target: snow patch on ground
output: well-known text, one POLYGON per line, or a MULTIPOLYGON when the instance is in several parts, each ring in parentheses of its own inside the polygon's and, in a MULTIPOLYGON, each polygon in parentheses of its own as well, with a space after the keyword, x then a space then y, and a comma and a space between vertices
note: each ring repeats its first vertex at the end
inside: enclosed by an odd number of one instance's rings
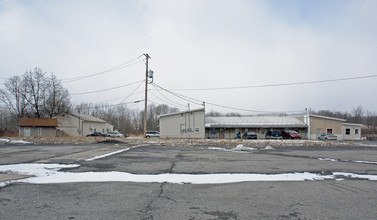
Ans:
POLYGON ((268 146, 265 147, 264 150, 274 150, 274 148, 268 145, 268 146))
POLYGON ((13 144, 33 144, 33 142, 23 141, 25 140, 10 139, 0 139, 0 143, 13 144))
POLYGON ((257 150, 256 148, 250 147, 246 147, 241 144, 238 145, 234 148, 229 149, 225 148, 217 147, 208 147, 208 149, 213 150, 224 151, 229 152, 242 153, 246 153, 248 152, 257 150))
POLYGON ((352 161, 356 163, 370 164, 376 164, 377 166, 377 162, 365 161, 352 161))
POLYGON ((69 165, 61 164, 17 164, 13 165, 0 165, 0 172, 21 174, 28 175, 33 175, 34 177, 0 183, 0 186, 4 186, 11 183, 16 182, 38 184, 65 183, 82 182, 112 182, 116 181, 123 182, 154 183, 168 183, 181 184, 185 183, 196 184, 218 184, 244 182, 257 181, 304 181, 309 180, 313 181, 324 180, 341 180, 345 178, 352 179, 363 179, 375 181, 377 180, 377 175, 363 175, 351 173, 335 172, 331 175, 322 175, 308 172, 298 173, 266 174, 234 174, 230 173, 208 174, 177 174, 173 173, 153 174, 135 174, 124 172, 113 171, 111 172, 88 172, 76 173, 59 171, 60 169, 78 167, 79 165, 73 164, 69 165))
POLYGON ((350 162, 354 163, 369 164, 376 164, 377 166, 377 162, 368 161, 364 161, 348 160, 344 159, 338 160, 340 159, 324 158, 318 158, 316 159, 324 161, 339 162, 350 162))
POLYGON ((240 151, 249 151, 258 150, 256 148, 250 147, 245 147, 244 145, 240 144, 235 147, 237 148, 234 148, 235 150, 240 151))
POLYGON ((318 160, 326 161, 330 161, 334 162, 339 161, 337 159, 325 158, 318 158, 318 160))

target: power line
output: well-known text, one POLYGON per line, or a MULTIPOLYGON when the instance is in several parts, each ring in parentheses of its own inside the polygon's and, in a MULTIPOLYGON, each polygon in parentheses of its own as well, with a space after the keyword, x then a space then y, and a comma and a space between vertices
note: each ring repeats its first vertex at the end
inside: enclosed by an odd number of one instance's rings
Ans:
POLYGON ((168 105, 172 105, 178 107, 178 108, 187 107, 187 106, 173 102, 171 102, 169 103, 157 96, 153 93, 151 92, 150 94, 154 96, 154 97, 158 99, 164 103, 168 105))
MULTIPOLYGON (((98 102, 99 103, 105 103, 113 101, 120 99, 124 99, 125 96, 123 95, 124 96, 120 96, 116 98, 111 99, 98 102)), ((140 91, 140 92, 132 94, 132 96, 135 96, 143 93, 146 91, 140 91)), ((149 88, 148 91, 151 91, 149 88)), ((130 94, 129 96, 131 96, 130 94)))
POLYGON ((184 96, 184 95, 173 92, 170 91, 154 83, 152 83, 156 86, 165 91, 169 93, 185 100, 191 100, 198 101, 196 102, 190 101, 198 105, 202 105, 197 103, 198 102, 199 102, 214 106, 220 107, 228 109, 243 111, 249 112, 266 113, 273 113, 292 112, 302 112, 302 110, 292 111, 266 111, 254 110, 237 108, 221 105, 209 102, 202 100, 197 99, 188 97, 189 96, 184 96))
MULTIPOLYGON (((182 106, 186 107, 187 106, 173 101, 165 96, 165 95, 161 93, 161 91, 157 88, 156 87, 154 84, 151 85, 155 88, 156 88, 156 91, 160 93, 164 98, 168 100, 172 103, 178 106, 182 106)), ((152 93, 150 94, 153 94, 157 99, 158 97, 152 93)), ((159 98, 162 102, 163 100, 159 98)))
POLYGON ((124 96, 119 96, 121 97, 114 98, 109 100, 101 101, 98 103, 105 103, 113 101, 124 98, 124 96))
POLYGON ((224 90, 241 89, 254 88, 273 87, 281 86, 300 85, 309 84, 322 83, 331 82, 342 81, 355 80, 362 79, 373 78, 377 77, 377 75, 371 75, 367 76, 354 77, 344 78, 332 79, 324 80, 308 81, 298 82, 284 83, 270 84, 254 85, 248 86, 228 87, 207 88, 189 89, 171 89, 169 90, 180 91, 200 91, 219 90, 224 90))
POLYGON ((133 89, 133 92, 123 99, 120 103, 122 103, 128 98, 132 95, 133 95, 133 93, 144 83, 144 79, 139 85, 139 86, 136 87, 134 91, 133 89))
POLYGON ((85 107, 78 107, 72 109, 74 110, 90 109, 92 109, 104 107, 111 107, 123 105, 137 103, 145 101, 143 100, 137 100, 135 101, 129 102, 116 104, 110 105, 106 104, 108 105, 95 106, 85 107))
POLYGON ((156 86, 162 90, 163 90, 173 95, 189 102, 191 102, 198 105, 202 105, 203 101, 201 100, 196 99, 185 96, 181 94, 170 91, 154 83, 152 83, 156 86), (197 101, 199 102, 194 102, 197 101))
MULTIPOLYGON (((161 103, 163 104, 150 100, 152 99, 148 99, 148 102, 150 102, 157 105, 162 105, 166 102, 161 103)), ((169 105, 169 104, 165 104, 167 105, 172 108, 174 108, 169 105)), ((181 108, 178 107, 174 107, 179 109, 181 108)), ((174 106, 174 105, 173 104, 173 106, 174 106)), ((187 106, 186 105, 186 107, 187 107, 187 106)))
POLYGON ((116 66, 107 70, 96 73, 83 76, 70 78, 61 79, 62 81, 62 82, 66 83, 76 81, 87 78, 103 74, 126 68, 141 62, 145 60, 146 59, 139 60, 140 58, 142 55, 126 62, 116 66), (136 60, 138 60, 139 61, 134 62, 132 62, 136 60))
POLYGON ((140 80, 142 81, 139 81, 132 83, 119 86, 105 89, 93 91, 85 92, 75 93, 69 94, 72 95, 79 95, 88 94, 101 92, 106 91, 112 90, 128 86, 142 82, 144 82, 144 80, 140 80))

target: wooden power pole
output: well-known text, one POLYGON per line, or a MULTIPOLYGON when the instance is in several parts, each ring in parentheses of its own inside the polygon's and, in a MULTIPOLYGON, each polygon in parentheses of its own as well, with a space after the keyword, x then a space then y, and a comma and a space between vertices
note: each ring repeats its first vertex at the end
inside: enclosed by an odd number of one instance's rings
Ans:
POLYGON ((147 54, 144 54, 144 55, 146 58, 146 70, 145 75, 146 73, 145 88, 145 102, 144 119, 144 138, 146 138, 147 124, 147 98, 148 76, 148 60, 152 58, 147 54))

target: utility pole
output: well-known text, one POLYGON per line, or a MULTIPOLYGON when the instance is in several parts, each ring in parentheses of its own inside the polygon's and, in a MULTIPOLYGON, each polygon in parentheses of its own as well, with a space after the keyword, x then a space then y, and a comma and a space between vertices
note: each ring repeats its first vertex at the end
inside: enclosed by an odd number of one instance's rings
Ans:
POLYGON ((147 54, 143 54, 146 58, 146 69, 145 76, 146 74, 145 87, 145 102, 144 119, 144 138, 146 138, 147 122, 147 95, 148 79, 148 60, 152 58, 147 54))

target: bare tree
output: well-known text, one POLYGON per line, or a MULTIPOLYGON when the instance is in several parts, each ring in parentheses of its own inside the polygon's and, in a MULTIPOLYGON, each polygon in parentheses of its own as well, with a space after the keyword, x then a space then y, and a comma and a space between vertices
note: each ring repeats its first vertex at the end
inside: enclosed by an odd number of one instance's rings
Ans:
POLYGON ((353 108, 352 113, 352 122, 355 123, 363 123, 362 120, 363 115, 364 117, 364 111, 362 107, 363 106, 359 106, 355 108, 353 108))
POLYGON ((364 121, 363 123, 368 127, 366 128, 370 131, 376 131, 377 121, 377 114, 367 110, 364 117, 364 121))
POLYGON ((22 76, 15 76, 8 79, 5 83, 5 89, 0 90, 0 100, 4 105, 17 119, 21 117, 35 117, 39 118, 44 117, 52 117, 60 113, 67 112, 70 106, 69 92, 62 85, 52 73, 50 77, 46 77, 46 73, 39 68, 25 72, 22 76))
POLYGON ((51 74, 50 79, 49 77, 46 86, 47 84, 47 92, 44 96, 45 100, 43 100, 43 113, 50 117, 50 118, 60 113, 67 112, 69 111, 70 105, 70 99, 68 90, 63 87, 60 81, 58 81, 55 75, 51 74))
POLYGON ((6 128, 9 132, 9 130, 16 130, 17 126, 16 127, 19 118, 14 116, 16 115, 14 114, 7 109, 3 108, 0 108, 0 129, 3 129, 4 135, 6 128))
POLYGON ((45 73, 39 68, 35 68, 34 71, 30 71, 25 73, 23 76, 23 80, 26 92, 23 95, 24 97, 32 108, 34 117, 41 118, 42 114, 42 103, 45 98, 47 87, 47 83, 45 79, 45 77, 46 73, 45 73))
POLYGON ((10 78, 4 83, 5 89, 0 89, 0 100, 10 112, 18 118, 23 117, 25 117, 27 114, 28 103, 25 97, 25 91, 23 82, 19 76, 15 76, 10 78))
POLYGON ((229 117, 239 117, 242 115, 240 113, 236 112, 229 112, 231 113, 226 113, 226 116, 229 117))
POLYGON ((223 114, 219 112, 212 110, 210 112, 205 115, 208 117, 219 117, 223 116, 223 114))

